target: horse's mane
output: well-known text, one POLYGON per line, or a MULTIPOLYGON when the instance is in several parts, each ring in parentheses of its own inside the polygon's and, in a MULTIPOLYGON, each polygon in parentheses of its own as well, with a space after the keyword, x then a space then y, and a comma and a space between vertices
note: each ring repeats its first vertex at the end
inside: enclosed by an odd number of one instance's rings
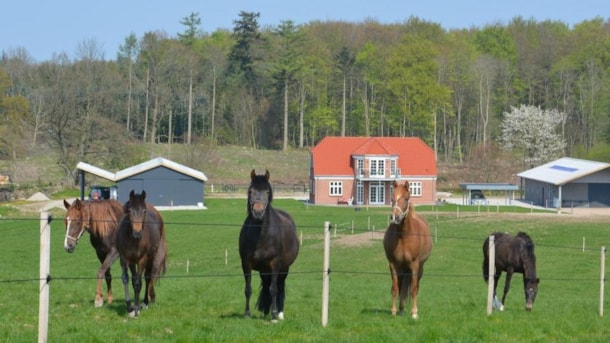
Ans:
POLYGON ((92 222, 90 229, 90 233, 101 237, 105 237, 110 234, 113 234, 117 229, 123 214, 123 209, 119 202, 111 201, 104 201, 83 202, 83 210, 87 209, 92 222))
POLYGON ((534 244, 532 240, 529 235, 524 232, 518 232, 517 236, 525 241, 525 247, 524 245, 525 251, 526 253, 532 262, 535 263, 534 244))

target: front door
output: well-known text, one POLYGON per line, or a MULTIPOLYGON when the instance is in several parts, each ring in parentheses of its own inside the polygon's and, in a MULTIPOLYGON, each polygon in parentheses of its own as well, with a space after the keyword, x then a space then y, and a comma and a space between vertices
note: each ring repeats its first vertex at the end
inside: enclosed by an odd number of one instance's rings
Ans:
POLYGON ((369 203, 372 205, 381 205, 385 204, 385 190, 384 183, 380 181, 372 181, 369 186, 369 203))

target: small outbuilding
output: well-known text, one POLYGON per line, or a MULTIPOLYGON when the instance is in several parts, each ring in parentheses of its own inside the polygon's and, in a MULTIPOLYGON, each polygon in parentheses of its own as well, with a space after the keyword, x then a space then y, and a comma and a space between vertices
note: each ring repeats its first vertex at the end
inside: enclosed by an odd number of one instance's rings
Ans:
POLYGON ((535 205, 554 208, 583 206, 592 207, 610 207, 610 164, 606 163, 565 157, 532 169, 519 173, 522 199, 535 205))
POLYGON ((509 206, 514 198, 514 192, 518 190, 518 186, 513 184, 505 183, 460 183, 460 188, 464 190, 462 200, 464 205, 472 204, 473 196, 473 192, 483 192, 487 191, 494 192, 501 192, 505 194, 505 204, 509 206))
POLYGON ((131 189, 138 193, 146 191, 148 202, 155 206, 196 206, 203 207, 204 201, 204 184, 208 178, 201 172, 164 158, 156 158, 114 173, 113 173, 80 161, 76 168, 81 172, 81 197, 84 197, 84 174, 87 172, 116 183, 118 201, 122 203, 127 202, 131 189))

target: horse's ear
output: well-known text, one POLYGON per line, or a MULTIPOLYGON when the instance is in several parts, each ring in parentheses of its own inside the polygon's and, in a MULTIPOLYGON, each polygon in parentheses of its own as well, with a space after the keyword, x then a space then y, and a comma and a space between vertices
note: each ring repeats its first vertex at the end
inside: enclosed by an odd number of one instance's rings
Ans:
POLYGON ((145 200, 146 196, 146 193, 143 189, 141 195, 142 200, 145 200))
POLYGON ((393 186, 395 189, 398 185, 398 182, 395 180, 394 179, 393 186))
POLYGON ((68 209, 70 208, 70 205, 64 198, 63 203, 65 208, 68 209))
POLYGON ((255 180, 253 179, 257 176, 256 175, 255 169, 252 169, 250 176, 251 176, 251 180, 255 180))
POLYGON ((270 178, 270 174, 268 170, 266 170, 265 177, 268 181, 270 178))
POLYGON ((74 207, 78 210, 80 210, 82 205, 81 201, 78 199, 76 199, 74 203, 74 207))
POLYGON ((132 189, 129 194, 129 197, 130 201, 133 201, 134 197, 135 197, 134 190, 132 189))

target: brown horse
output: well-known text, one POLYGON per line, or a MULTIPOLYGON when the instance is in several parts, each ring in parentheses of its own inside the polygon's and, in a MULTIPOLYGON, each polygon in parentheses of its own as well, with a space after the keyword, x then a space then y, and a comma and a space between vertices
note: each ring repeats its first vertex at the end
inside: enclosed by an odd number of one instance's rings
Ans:
POLYGON ((89 232, 90 240, 91 244, 95 250, 101 265, 97 275, 98 279, 95 299, 94 303, 95 307, 101 307, 104 303, 102 288, 104 279, 107 287, 107 304, 113 303, 113 296, 111 284, 112 279, 110 267, 119 256, 115 242, 118 225, 123 215, 123 207, 118 201, 114 200, 84 201, 77 199, 71 204, 64 200, 64 205, 67 211, 64 221, 66 232, 64 243, 65 250, 70 254, 74 251, 79 240, 85 231, 89 232))
POLYGON ((119 226, 117 237, 117 248, 119 252, 122 271, 122 279, 125 290, 125 299, 129 316, 137 317, 140 309, 139 295, 142 287, 142 273, 146 283, 143 301, 144 303, 143 309, 147 307, 149 303, 154 303, 155 297, 154 284, 166 269, 167 250, 164 223, 160 213, 151 205, 145 201, 146 191, 136 195, 132 189, 129 196, 129 200, 124 204, 125 215, 119 226), (131 299, 128 285, 129 281, 128 267, 132 276, 132 284, 134 291, 134 307, 131 306, 131 299))
POLYGON ((251 183, 248 190, 247 215, 242 227, 239 238, 239 250, 245 282, 245 292, 246 302, 244 316, 250 317, 250 304, 252 270, 258 270, 262 281, 262 288, 257 303, 258 309, 266 315, 271 311, 273 323, 284 318, 285 283, 291 264, 296 260, 299 250, 299 243, 296 232, 295 222, 287 212, 273 208, 271 204, 273 197, 272 188, 268 180, 270 176, 268 171, 263 175, 256 175, 255 170, 251 170, 251 183))
POLYGON ((432 249, 432 243, 429 226, 426 220, 415 212, 410 203, 410 193, 408 181, 401 185, 394 181, 393 186, 393 206, 390 224, 384 236, 384 248, 389 264, 392 280, 391 292, 392 296, 392 315, 396 315, 397 311, 396 304, 397 297, 400 296, 399 311, 403 314, 404 306, 404 301, 410 293, 412 300, 411 314, 413 319, 418 319, 417 296, 425 262, 428 258, 432 249))
MULTIPOLYGON (((526 307, 526 311, 531 311, 538 291, 538 286, 540 281, 536 273, 536 257, 534 251, 534 244, 531 238, 525 232, 520 232, 514 237, 506 233, 494 232, 495 255, 494 294, 493 303, 493 307, 503 312, 506 297, 510 287, 511 280, 513 273, 522 273, 524 287, 526 307), (496 289, 503 270, 506 274, 503 297, 501 302, 497 299, 496 289)), ((482 268, 485 282, 489 281, 489 236, 484 240, 483 249, 483 253, 484 259, 482 268)))

